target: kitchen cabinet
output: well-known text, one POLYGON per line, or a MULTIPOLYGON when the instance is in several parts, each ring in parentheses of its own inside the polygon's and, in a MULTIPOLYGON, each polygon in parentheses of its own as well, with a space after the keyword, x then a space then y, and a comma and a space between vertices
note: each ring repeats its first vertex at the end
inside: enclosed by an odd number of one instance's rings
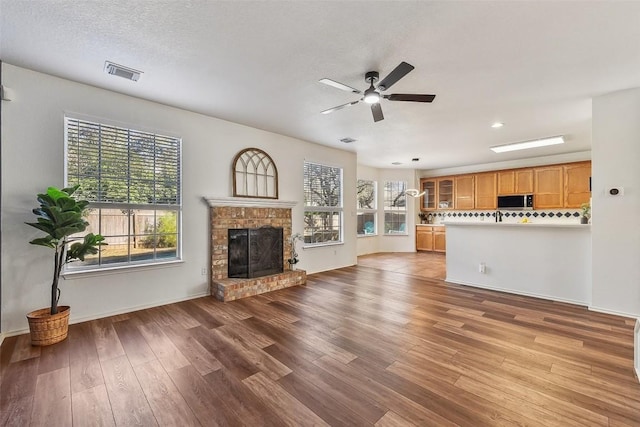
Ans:
POLYGON ((489 173, 475 174, 475 208, 489 210, 496 209, 497 205, 497 175, 494 171, 489 173))
POLYGON ((421 196, 421 200, 420 211, 436 210, 436 179, 421 179, 420 184, 421 192, 424 192, 423 196, 421 196))
POLYGON ((432 228, 434 227, 428 226, 416 226, 416 250, 421 251, 419 250, 433 251, 433 233, 432 228))
POLYGON ((437 191, 438 209, 454 209, 454 180, 451 176, 447 178, 437 178, 437 191))
POLYGON ((580 208, 583 203, 587 203, 590 201, 591 193, 590 187, 591 167, 591 162, 584 162, 572 164, 564 165, 564 208, 580 208))
POLYGON ((446 253, 446 234, 445 227, 434 227, 433 234, 433 251, 437 252, 446 253))
POLYGON ((467 210, 474 209, 475 205, 474 202, 475 176, 472 175, 455 176, 455 209, 467 210))
POLYGON ((427 211, 453 209, 464 210, 476 209, 481 210, 493 210, 497 208, 497 195, 534 194, 534 209, 580 208, 582 204, 588 202, 591 196, 589 180, 591 175, 591 161, 486 172, 480 173, 420 179, 420 189, 426 193, 421 197, 420 211, 427 211))
POLYGON ((416 250, 421 251, 425 251, 446 252, 446 234, 444 226, 432 226, 418 225, 416 228, 416 250))
POLYGON ((497 180, 498 190, 497 189, 498 195, 508 195, 531 194, 533 193, 533 169, 529 168, 524 169, 520 169, 501 171, 498 172, 497 180))
POLYGON ((564 208, 564 169, 562 165, 549 166, 534 168, 534 209, 564 208))

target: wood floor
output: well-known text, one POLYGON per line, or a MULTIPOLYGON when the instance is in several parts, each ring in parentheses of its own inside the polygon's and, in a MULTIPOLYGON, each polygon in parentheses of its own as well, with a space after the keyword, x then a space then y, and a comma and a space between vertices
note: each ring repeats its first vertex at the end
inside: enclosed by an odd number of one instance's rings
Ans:
POLYGON ((444 256, 428 254, 384 254, 362 257, 357 266, 309 276, 307 285, 227 303, 203 298, 70 326, 68 340, 50 347, 30 347, 28 335, 7 338, 0 349, 0 426, 91 426, 96 425, 227 426, 454 426, 640 426, 640 387, 632 368, 632 319, 592 312, 577 306, 452 285, 424 275, 443 276, 444 256))

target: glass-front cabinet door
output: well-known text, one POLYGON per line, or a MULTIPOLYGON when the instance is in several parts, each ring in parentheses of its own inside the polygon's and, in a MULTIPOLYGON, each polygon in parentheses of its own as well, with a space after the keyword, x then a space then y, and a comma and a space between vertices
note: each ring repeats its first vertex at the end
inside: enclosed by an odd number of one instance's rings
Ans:
POLYGON ((436 210, 436 179, 421 179, 421 192, 424 192, 422 199, 421 210, 436 210))
POLYGON ((438 209, 454 209, 454 180, 451 178, 439 178, 437 181, 437 189, 438 193, 437 204, 438 209))

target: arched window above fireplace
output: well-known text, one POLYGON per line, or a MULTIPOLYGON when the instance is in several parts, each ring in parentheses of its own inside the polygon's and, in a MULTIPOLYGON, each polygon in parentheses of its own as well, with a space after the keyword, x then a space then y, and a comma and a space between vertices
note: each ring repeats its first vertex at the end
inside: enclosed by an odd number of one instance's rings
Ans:
POLYGON ((239 152, 234 159, 232 168, 233 178, 233 197, 246 197, 276 199, 278 198, 278 177, 276 165, 268 154, 262 150, 255 148, 248 148, 239 152))

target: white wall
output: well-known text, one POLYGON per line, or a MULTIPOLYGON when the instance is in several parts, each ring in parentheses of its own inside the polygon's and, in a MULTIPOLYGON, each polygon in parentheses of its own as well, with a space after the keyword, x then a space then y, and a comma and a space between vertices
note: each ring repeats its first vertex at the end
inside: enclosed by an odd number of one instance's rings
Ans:
POLYGON ((231 196, 231 162, 236 153, 245 147, 257 147, 269 153, 278 166, 280 200, 299 201, 293 212, 293 231, 303 231, 302 176, 304 159, 344 168, 345 244, 301 251, 299 267, 311 273, 356 264, 355 205, 348 201, 355 200, 357 158, 355 154, 322 146, 57 78, 2 63, 2 84, 12 89, 15 95, 12 102, 2 102, 2 332, 10 334, 27 329, 26 312, 48 306, 50 277, 52 270, 52 252, 27 243, 39 233, 23 223, 34 219, 30 209, 36 207, 35 195, 50 185, 63 186, 63 118, 65 113, 76 113, 141 129, 182 136, 183 143, 183 263, 164 268, 130 269, 115 274, 94 274, 63 281, 61 303, 72 306, 71 322, 74 322, 208 294, 208 278, 201 274, 201 269, 209 266, 209 241, 208 208, 202 196, 231 196))
POLYGON ((593 284, 592 305, 594 309, 640 316, 640 228, 638 224, 640 206, 640 88, 603 95, 593 99, 592 142, 592 251, 593 284), (624 187, 624 196, 609 196, 607 190, 611 187, 624 187))
POLYGON ((589 305, 591 296, 591 239, 589 226, 574 224, 566 225, 554 224, 519 224, 497 223, 488 221, 483 223, 462 222, 455 224, 449 223, 446 228, 447 274, 446 281, 449 282, 584 305, 589 305), (480 264, 484 264, 485 272, 480 271, 480 264))

